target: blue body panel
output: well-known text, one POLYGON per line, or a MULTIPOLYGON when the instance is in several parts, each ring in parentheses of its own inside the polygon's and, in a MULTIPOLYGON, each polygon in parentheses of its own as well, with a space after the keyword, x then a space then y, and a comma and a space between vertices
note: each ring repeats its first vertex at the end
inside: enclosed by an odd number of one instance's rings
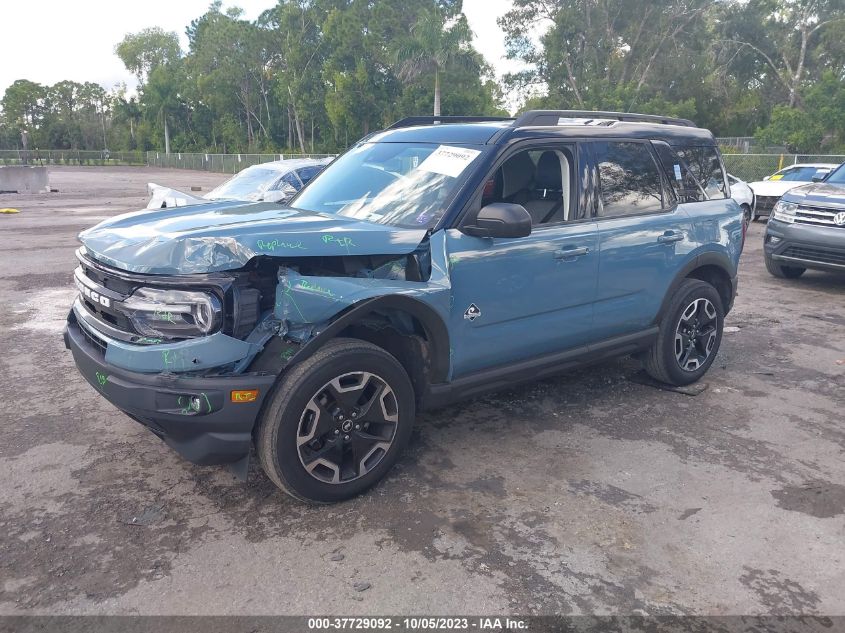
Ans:
POLYGON ((218 203, 130 213, 111 218, 81 233, 79 237, 89 255, 104 263, 130 272, 167 275, 217 272, 241 268, 255 257, 262 255, 284 257, 372 254, 382 255, 405 254, 414 250, 426 235, 424 229, 404 229, 327 214, 298 210, 271 203, 238 204, 218 203))
POLYGON ((692 221, 681 205, 670 212, 645 215, 603 219, 599 221, 600 267, 595 309, 594 334, 599 339, 634 332, 645 328, 652 324, 669 286, 695 247, 691 239, 692 221), (680 242, 660 240, 681 238, 680 242))
MULTIPOLYGON (((504 239, 470 237, 453 227, 469 199, 462 194, 443 213, 444 221, 431 233, 289 208, 272 203, 217 203, 132 213, 112 218, 80 234, 87 255, 122 270, 153 275, 200 274, 241 269, 259 256, 280 258, 274 308, 264 313, 254 332, 244 341, 218 334, 185 342, 145 347, 107 340, 106 358, 121 368, 142 372, 184 372, 232 364, 234 373, 242 372, 273 334, 282 334, 304 344, 344 311, 362 301, 383 296, 405 295, 429 306, 444 323, 450 340, 450 379, 640 331, 654 325, 667 293, 682 272, 703 255, 716 255, 734 279, 742 246, 742 211, 731 198, 682 204, 667 212, 614 218, 595 218, 535 228, 528 237, 504 239), (301 275, 291 260, 342 255, 408 255, 415 252, 425 254, 432 271, 427 281, 353 276, 301 275), (191 361, 173 363, 175 357, 191 361)), ((439 126, 394 130, 374 135, 367 142, 398 142, 412 138, 435 142, 486 143, 508 128, 507 124, 489 123, 463 126, 439 126)), ((478 162, 466 195, 483 179, 499 150, 489 149, 478 162)), ((674 134, 669 126, 659 126, 664 135, 674 134)), ((611 134, 602 130, 591 130, 592 134, 611 134)), ((534 129, 531 134, 550 134, 534 129)))
POLYGON ((526 238, 500 239, 470 237, 452 229, 446 233, 454 304, 448 324, 453 348, 452 365, 454 377, 500 364, 504 364, 588 343, 591 337, 594 297, 597 279, 599 255, 596 222, 589 221, 539 229, 526 238), (558 252, 584 247, 589 253, 581 256, 561 256, 558 252), (471 320, 464 314, 472 304, 478 308, 480 316, 471 320))
MULTIPOLYGON (((427 282, 351 277, 310 277, 281 269, 273 317, 289 325, 289 333, 304 341, 347 307, 373 297, 403 294, 430 305, 448 327, 451 344, 451 379, 492 367, 581 346, 618 335, 639 331, 653 324, 668 288, 681 268, 704 252, 725 255, 737 269, 741 240, 741 209, 731 200, 684 205, 671 214, 574 223, 540 229, 525 238, 499 239, 470 237, 454 229, 436 231, 430 238, 432 274, 427 282), (683 232, 684 240, 660 244, 656 238, 671 230, 683 232), (565 250, 584 247, 587 254, 567 258, 565 250), (470 320, 465 313, 474 304, 481 314, 470 320)), ((218 334, 186 342, 143 347, 110 340, 106 358, 123 368, 143 372, 168 371, 175 373, 195 370, 253 357, 262 347, 218 334), (167 361, 201 358, 200 363, 167 361)), ((381 244, 374 252, 382 252, 387 247, 381 244)))

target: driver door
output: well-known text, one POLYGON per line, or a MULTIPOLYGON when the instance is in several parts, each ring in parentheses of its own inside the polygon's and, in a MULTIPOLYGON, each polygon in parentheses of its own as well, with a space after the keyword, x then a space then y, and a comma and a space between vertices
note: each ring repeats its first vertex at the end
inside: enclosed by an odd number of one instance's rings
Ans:
POLYGON ((524 205, 532 217, 532 234, 519 238, 481 238, 469 236, 456 229, 446 231, 452 294, 450 330, 452 334, 452 378, 482 370, 579 347, 590 341, 598 271, 598 229, 588 207, 588 169, 578 163, 578 152, 575 144, 560 144, 526 149, 512 154, 494 172, 478 195, 476 210, 492 202, 512 202, 524 205), (559 171, 557 176, 549 152, 555 155, 559 171))

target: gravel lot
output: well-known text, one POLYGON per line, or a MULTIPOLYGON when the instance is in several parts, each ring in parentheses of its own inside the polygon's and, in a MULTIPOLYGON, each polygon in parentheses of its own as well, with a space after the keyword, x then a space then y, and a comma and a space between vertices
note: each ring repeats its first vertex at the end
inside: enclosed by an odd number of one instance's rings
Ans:
POLYGON ((147 181, 206 191, 226 177, 216 174, 136 168, 53 168, 50 181, 59 193, 27 196, 0 195, 0 207, 19 207, 20 215, 0 215, 0 298, 6 316, 0 325, 0 400, 0 614, 534 614, 567 613, 632 614, 845 614, 845 422, 845 276, 810 272, 798 281, 776 280, 765 272, 761 250, 762 222, 751 228, 740 272, 740 293, 706 390, 695 397, 633 383, 639 366, 624 359, 420 416, 410 449, 386 481, 361 499, 329 507, 309 507, 282 495, 253 463, 247 484, 238 483, 226 469, 192 466, 104 400, 79 376, 59 336, 74 293, 72 281, 76 232, 109 216, 145 205, 147 181))

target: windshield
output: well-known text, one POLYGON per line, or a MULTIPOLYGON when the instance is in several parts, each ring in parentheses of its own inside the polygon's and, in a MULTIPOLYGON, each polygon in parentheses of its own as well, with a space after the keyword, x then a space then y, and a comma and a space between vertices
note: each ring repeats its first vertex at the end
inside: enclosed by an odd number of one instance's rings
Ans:
POLYGON ((280 171, 254 166, 247 168, 208 193, 205 198, 213 200, 218 199, 253 200, 262 200, 264 193, 280 178, 280 171))
POLYGON ((785 170, 771 177, 771 180, 811 182, 813 177, 817 175, 822 176, 822 177, 828 173, 829 169, 808 166, 806 167, 799 167, 785 170))
POLYGON ((825 181, 827 183, 841 184, 845 184, 845 164, 841 165, 833 172, 830 175, 825 181))
POLYGON ((298 209, 335 214, 347 217, 400 227, 432 227, 437 223, 469 172, 467 168, 480 154, 480 150, 453 146, 421 143, 366 143, 352 149, 333 163, 307 188, 290 205, 298 209))

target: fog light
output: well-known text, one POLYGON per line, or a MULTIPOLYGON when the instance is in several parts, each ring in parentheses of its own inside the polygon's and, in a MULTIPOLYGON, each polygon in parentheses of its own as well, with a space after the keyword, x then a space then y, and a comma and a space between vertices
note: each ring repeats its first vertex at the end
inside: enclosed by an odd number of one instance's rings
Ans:
POLYGON ((190 408, 194 411, 199 412, 202 406, 202 402, 199 396, 192 396, 190 399, 190 408))
POLYGON ((774 244, 778 244, 781 240, 782 242, 781 238, 774 236, 769 236, 768 239, 769 243, 774 244))
POLYGON ((253 402, 257 400, 258 390, 233 390, 230 395, 231 401, 235 403, 253 402))

